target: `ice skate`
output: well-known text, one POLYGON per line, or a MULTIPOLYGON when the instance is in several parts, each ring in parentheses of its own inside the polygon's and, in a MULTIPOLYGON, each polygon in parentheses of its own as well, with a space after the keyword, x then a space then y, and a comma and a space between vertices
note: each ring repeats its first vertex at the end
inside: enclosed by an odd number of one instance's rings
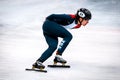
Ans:
POLYGON ((45 67, 41 62, 37 61, 32 65, 32 69, 38 69, 43 70, 45 67))
POLYGON ((26 68, 27 71, 32 71, 45 72, 46 74, 47 70, 44 70, 45 66, 41 63, 42 62, 36 61, 32 66, 32 68, 26 68))
POLYGON ((64 65, 68 62, 61 57, 63 56, 57 55, 56 55, 54 59, 54 65, 57 65, 57 63, 62 63, 60 64, 64 65))
POLYGON ((56 55, 54 59, 54 64, 52 65, 48 65, 48 67, 57 68, 70 68, 70 65, 64 65, 68 62, 61 57, 62 56, 56 55), (56 63, 61 63, 63 65, 58 64, 56 63))

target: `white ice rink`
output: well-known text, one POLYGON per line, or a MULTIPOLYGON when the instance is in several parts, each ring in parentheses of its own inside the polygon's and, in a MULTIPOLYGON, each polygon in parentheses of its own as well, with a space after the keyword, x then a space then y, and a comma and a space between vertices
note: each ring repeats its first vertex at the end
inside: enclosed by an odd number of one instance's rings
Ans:
POLYGON ((0 80, 120 80, 120 18, 120 1, 118 0, 0 0, 0 80), (46 16, 53 13, 68 13, 66 14, 72 13, 76 13, 76 9, 83 7, 87 8, 91 11, 93 15, 92 19, 88 25, 79 29, 73 30, 69 30, 73 35, 73 39, 70 44, 65 51, 63 55, 63 57, 67 60, 69 65, 71 65, 71 69, 63 69, 55 68, 57 69, 49 68, 47 66, 48 64, 52 64, 55 54, 44 63, 45 66, 46 64, 46 70, 48 70, 48 73, 33 72, 29 72, 25 71, 26 66, 27 67, 31 67, 31 66, 40 56, 47 48, 47 45, 44 38, 42 34, 42 23, 43 23, 46 16))

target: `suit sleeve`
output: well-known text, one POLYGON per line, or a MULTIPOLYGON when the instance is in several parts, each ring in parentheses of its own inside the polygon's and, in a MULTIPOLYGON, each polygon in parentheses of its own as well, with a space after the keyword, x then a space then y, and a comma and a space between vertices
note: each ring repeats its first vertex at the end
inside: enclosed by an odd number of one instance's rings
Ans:
POLYGON ((51 21, 53 21, 59 24, 64 25, 68 25, 68 24, 73 22, 73 20, 71 16, 66 14, 52 14, 45 19, 47 19, 51 21))

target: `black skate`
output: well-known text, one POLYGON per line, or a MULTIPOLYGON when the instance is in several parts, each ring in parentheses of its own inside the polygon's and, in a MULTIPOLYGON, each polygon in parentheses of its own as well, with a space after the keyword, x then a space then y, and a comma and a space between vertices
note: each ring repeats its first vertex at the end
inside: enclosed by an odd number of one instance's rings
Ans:
POLYGON ((42 72, 46 72, 48 71, 44 70, 45 67, 41 62, 37 61, 32 65, 32 69, 28 68, 25 70, 30 71, 35 71, 42 72))
POLYGON ((48 65, 48 67, 57 67, 66 68, 70 68, 70 66, 68 65, 64 65, 68 62, 61 57, 62 56, 57 55, 56 57, 55 55, 54 64, 52 65, 48 65), (57 63, 61 63, 63 65, 58 65, 57 63))

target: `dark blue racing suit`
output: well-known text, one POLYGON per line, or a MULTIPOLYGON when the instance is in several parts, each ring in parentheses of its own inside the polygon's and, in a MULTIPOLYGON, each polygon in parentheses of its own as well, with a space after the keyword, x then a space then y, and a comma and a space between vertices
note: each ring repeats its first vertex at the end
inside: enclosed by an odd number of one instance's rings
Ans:
POLYGON ((75 29, 73 28, 78 28, 81 26, 77 24, 76 16, 75 15, 67 14, 53 14, 49 16, 48 16, 45 21, 43 25, 43 34, 45 38, 48 45, 48 49, 44 52, 38 60, 38 61, 43 62, 47 60, 53 53, 57 48, 58 44, 58 37, 63 38, 63 39, 60 44, 57 51, 59 54, 60 55, 62 55, 63 52, 66 48, 70 41, 71 41, 72 37, 71 33, 66 29, 66 27, 68 28, 75 29))

